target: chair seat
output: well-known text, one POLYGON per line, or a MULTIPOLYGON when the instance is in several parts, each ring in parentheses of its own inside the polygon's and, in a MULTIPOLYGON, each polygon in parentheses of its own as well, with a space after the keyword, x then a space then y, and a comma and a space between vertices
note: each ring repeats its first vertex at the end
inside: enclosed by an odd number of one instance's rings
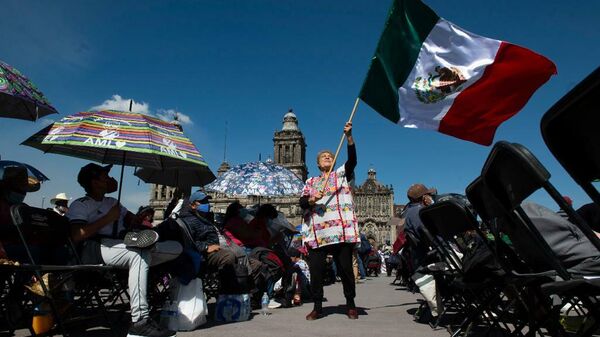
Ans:
POLYGON ((574 296, 580 294, 587 296, 600 296, 600 278, 598 279, 577 279, 565 281, 553 282, 542 285, 541 288, 543 294, 548 295, 555 294, 563 296, 574 296))

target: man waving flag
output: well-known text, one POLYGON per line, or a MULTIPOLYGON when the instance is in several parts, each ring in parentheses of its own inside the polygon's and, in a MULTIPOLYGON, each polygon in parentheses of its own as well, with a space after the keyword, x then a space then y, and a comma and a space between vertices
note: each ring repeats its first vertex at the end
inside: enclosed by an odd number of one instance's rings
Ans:
POLYGON ((360 94, 360 99, 386 118, 405 127, 431 129, 462 139, 485 145, 491 144, 497 127, 520 110, 538 88, 556 73, 556 66, 548 59, 527 49, 502 41, 482 37, 469 32, 440 17, 419 0, 394 0, 385 26, 360 94))

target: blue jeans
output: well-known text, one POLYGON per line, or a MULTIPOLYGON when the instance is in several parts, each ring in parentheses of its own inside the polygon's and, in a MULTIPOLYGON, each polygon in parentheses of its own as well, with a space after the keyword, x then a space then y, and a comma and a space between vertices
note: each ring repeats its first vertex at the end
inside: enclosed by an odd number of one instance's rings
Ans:
POLYGON ((362 258, 359 256, 357 256, 359 272, 361 280, 362 279, 366 278, 366 272, 362 258))

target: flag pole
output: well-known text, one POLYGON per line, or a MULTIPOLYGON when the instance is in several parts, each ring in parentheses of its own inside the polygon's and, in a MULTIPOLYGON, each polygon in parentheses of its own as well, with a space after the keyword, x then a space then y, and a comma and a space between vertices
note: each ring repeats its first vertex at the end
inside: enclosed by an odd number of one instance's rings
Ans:
MULTIPOLYGON (((346 137, 345 133, 343 133, 338 146, 334 157, 333 162, 328 171, 326 176, 324 185, 323 186, 322 193, 325 191, 331 172, 335 166, 340 150, 343 144, 346 137)), ((351 123, 352 121, 358 106, 360 99, 358 96, 356 99, 350 116, 348 122, 351 123)))

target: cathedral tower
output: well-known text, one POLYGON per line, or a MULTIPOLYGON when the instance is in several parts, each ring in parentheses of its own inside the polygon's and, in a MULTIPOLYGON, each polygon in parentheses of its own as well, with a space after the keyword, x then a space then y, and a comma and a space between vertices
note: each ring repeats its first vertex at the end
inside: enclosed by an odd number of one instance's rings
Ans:
POLYGON ((273 140, 274 144, 274 162, 289 169, 297 175, 302 181, 306 180, 308 173, 305 156, 306 154, 306 146, 305 139, 298 126, 298 119, 291 108, 284 116, 282 130, 275 132, 273 140))

